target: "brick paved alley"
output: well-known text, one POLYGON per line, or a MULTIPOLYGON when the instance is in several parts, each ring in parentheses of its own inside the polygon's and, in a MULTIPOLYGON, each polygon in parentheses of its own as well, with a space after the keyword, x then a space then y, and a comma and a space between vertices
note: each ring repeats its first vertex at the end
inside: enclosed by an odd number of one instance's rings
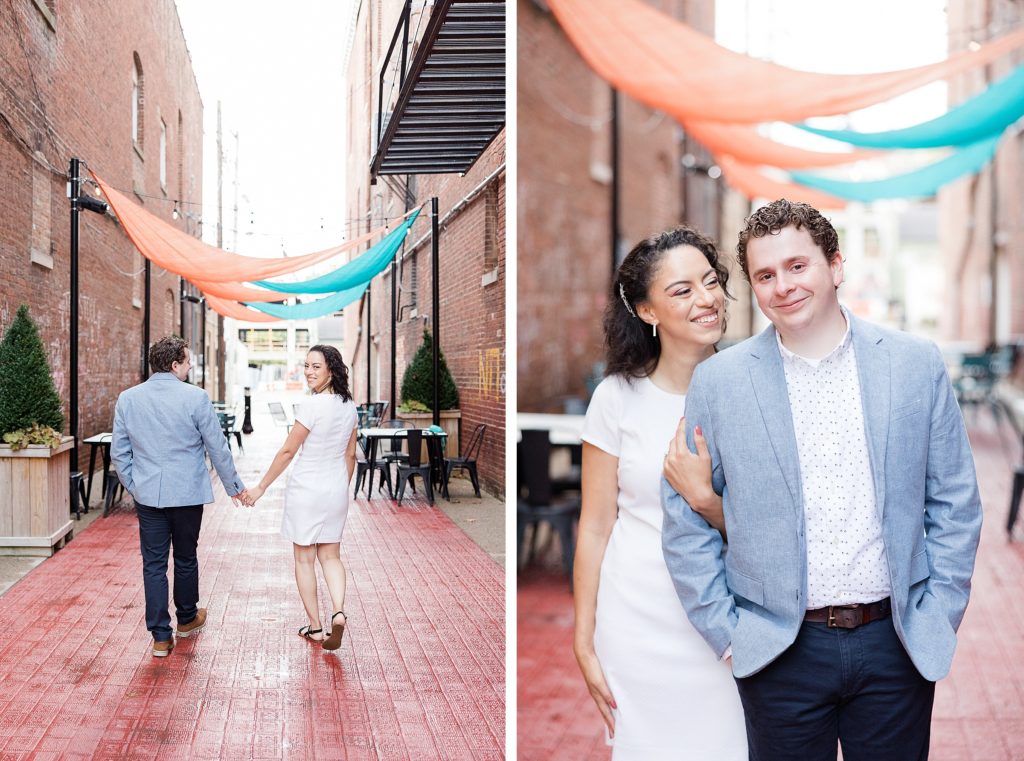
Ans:
MULTIPOLYGON (((951 675, 938 684, 933 716, 931 761, 1019 761, 1024 758, 1024 610, 1017 603, 1024 576, 1024 525, 1018 525, 1016 543, 1006 542, 1005 525, 1013 468, 1021 459, 1021 448, 1009 428, 997 429, 986 412, 969 411, 968 419, 985 512, 985 524, 974 577, 971 602, 959 632, 959 644, 951 675)), ((518 578, 518 757, 524 761, 569 761, 610 758, 599 716, 581 678, 572 653, 573 617, 569 589, 564 577, 535 571, 518 578)))
MULTIPOLYGON (((145 623, 137 522, 128 500, 108 518, 97 520, 52 558, 39 565, 0 598, 0 759, 67 759, 290 758, 303 759, 503 759, 505 708, 504 570, 446 517, 419 497, 396 504, 384 498, 354 500, 341 550, 350 576, 346 609, 350 620, 341 649, 333 655, 295 635, 305 619, 293 579, 291 545, 279 535, 285 480, 282 476, 255 509, 235 508, 215 481, 216 504, 206 509, 200 543, 201 603, 209 608, 209 624, 199 636, 180 641, 168 659, 153 659, 145 623)), ((236 461, 244 481, 255 483, 285 435, 262 417, 236 461)), ((328 599, 321 579, 321 601, 328 599)))

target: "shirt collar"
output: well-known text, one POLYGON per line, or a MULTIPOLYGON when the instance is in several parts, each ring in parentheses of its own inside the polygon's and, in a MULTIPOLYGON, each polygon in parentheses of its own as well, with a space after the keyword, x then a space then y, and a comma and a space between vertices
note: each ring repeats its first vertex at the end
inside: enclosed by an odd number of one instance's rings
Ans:
POLYGON ((850 313, 844 306, 839 305, 847 325, 846 331, 834 349, 819 359, 811 359, 795 353, 784 346, 781 340, 781 336, 777 329, 775 333, 778 346, 784 362, 791 363, 799 361, 815 368, 821 363, 839 356, 846 352, 852 344, 852 329, 853 325, 850 313))

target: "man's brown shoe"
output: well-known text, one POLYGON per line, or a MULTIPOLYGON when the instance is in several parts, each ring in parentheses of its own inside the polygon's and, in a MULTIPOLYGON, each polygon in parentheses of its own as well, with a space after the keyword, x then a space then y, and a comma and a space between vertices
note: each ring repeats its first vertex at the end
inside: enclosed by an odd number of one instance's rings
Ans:
POLYGON ((171 639, 164 641, 160 641, 154 640, 152 648, 152 655, 155 657, 165 657, 169 655, 174 646, 174 639, 172 635, 171 639))
POLYGON ((199 608, 196 617, 190 622, 186 624, 179 624, 176 631, 177 636, 183 638, 187 638, 199 632, 205 625, 207 617, 207 609, 203 608, 199 608))

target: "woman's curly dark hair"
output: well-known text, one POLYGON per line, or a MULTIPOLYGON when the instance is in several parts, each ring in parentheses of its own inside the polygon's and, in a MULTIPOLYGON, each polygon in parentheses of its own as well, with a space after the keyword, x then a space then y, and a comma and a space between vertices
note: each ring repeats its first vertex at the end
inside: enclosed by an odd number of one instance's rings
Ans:
POLYGON ((816 209, 808 204, 799 202, 791 202, 783 198, 772 202, 758 209, 747 218, 745 229, 740 233, 737 248, 737 259, 749 283, 750 277, 747 258, 747 247, 751 238, 759 238, 779 233, 785 227, 792 226, 798 229, 806 229, 814 243, 821 248, 828 262, 831 263, 839 253, 838 235, 832 224, 816 209))
POLYGON ((333 392, 339 396, 344 401, 349 401, 351 397, 349 386, 348 370, 337 348, 329 345, 322 345, 318 344, 309 349, 309 353, 319 352, 324 358, 331 376, 331 384, 333 392))
POLYGON ((603 320, 606 348, 606 375, 620 374, 629 379, 638 379, 650 375, 657 366, 660 355, 660 342, 652 336, 651 327, 636 315, 636 305, 647 301, 650 286, 662 258, 667 251, 682 246, 690 246, 700 251, 714 270, 725 295, 732 298, 727 289, 729 273, 713 241, 708 237, 688 226, 681 226, 644 239, 631 250, 620 265, 613 283, 603 320))

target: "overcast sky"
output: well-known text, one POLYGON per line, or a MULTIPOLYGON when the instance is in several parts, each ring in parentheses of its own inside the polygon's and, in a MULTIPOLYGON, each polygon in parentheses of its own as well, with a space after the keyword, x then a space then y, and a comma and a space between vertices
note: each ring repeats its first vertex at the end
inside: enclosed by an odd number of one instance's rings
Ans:
POLYGON ((222 102, 224 166, 224 248, 252 256, 298 255, 326 248, 346 239, 344 179, 345 92, 343 65, 348 42, 349 14, 355 3, 335 0, 295 0, 286 4, 264 0, 175 0, 204 105, 203 229, 206 242, 216 243, 217 165, 216 139, 218 99, 222 102), (236 151, 234 133, 238 133, 238 233, 234 232, 235 187, 233 182, 236 151))
MULTIPOLYGON (((944 0, 860 0, 855 3, 806 0, 716 0, 716 40, 727 48, 795 69, 807 71, 842 74, 869 73, 905 69, 948 58, 948 26, 944 0)), ((870 132, 900 128, 939 116, 946 111, 947 86, 942 81, 850 115, 812 121, 821 127, 849 128, 870 132)), ((820 150, 834 150, 835 143, 785 126, 772 131, 773 138, 820 150)))

